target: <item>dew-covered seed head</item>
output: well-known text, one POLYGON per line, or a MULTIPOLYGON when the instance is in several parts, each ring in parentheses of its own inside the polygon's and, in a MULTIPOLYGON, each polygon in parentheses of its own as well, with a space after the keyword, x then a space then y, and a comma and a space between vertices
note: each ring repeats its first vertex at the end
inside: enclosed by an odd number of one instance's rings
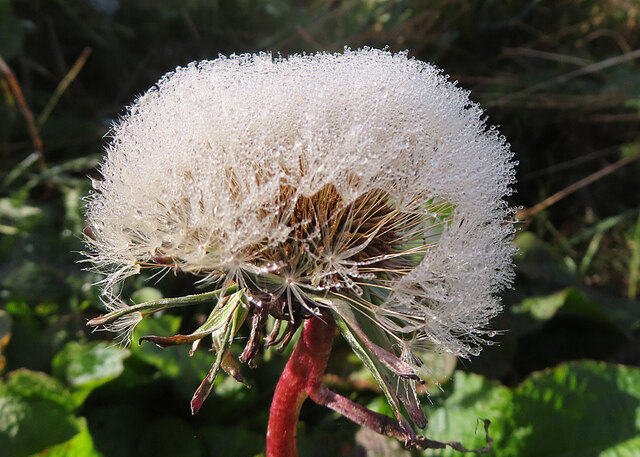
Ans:
POLYGON ((214 285, 235 285, 246 291, 250 306, 264 307, 274 318, 293 323, 314 316, 326 297, 338 297, 375 322, 393 340, 405 347, 430 348, 467 357, 487 335, 486 325, 501 308, 495 294, 511 282, 511 210, 505 201, 514 181, 514 164, 509 146, 496 130, 485 125, 483 110, 437 68, 399 53, 371 49, 347 50, 339 54, 322 53, 275 59, 271 54, 241 55, 194 63, 168 74, 130 107, 128 113, 114 126, 99 180, 87 206, 90 257, 96 269, 106 274, 105 289, 144 269, 169 268, 192 274, 214 285))

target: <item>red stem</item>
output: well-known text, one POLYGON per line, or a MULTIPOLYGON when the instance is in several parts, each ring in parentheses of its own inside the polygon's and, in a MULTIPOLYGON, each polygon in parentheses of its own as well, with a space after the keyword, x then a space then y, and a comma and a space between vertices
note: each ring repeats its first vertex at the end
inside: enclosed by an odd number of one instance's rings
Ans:
POLYGON ((487 445, 483 448, 469 450, 460 443, 451 441, 440 442, 416 435, 408 422, 404 419, 396 420, 368 409, 342 396, 331 391, 321 384, 336 332, 336 324, 328 312, 306 321, 301 335, 276 387, 271 405, 267 436, 267 448, 266 457, 297 457, 297 427, 300 410, 305 399, 309 396, 317 403, 328 407, 357 423, 380 434, 404 440, 406 446, 414 446, 419 449, 443 449, 448 446, 460 452, 489 453, 492 448, 492 441, 488 432, 490 421, 485 419, 484 423, 487 445))
POLYGON ((329 313, 321 316, 308 319, 305 324, 301 335, 275 389, 271 407, 267 435, 267 448, 266 457, 298 457, 296 436, 299 414, 302 404, 311 391, 315 391, 321 384, 335 335, 336 327, 335 323, 329 313))

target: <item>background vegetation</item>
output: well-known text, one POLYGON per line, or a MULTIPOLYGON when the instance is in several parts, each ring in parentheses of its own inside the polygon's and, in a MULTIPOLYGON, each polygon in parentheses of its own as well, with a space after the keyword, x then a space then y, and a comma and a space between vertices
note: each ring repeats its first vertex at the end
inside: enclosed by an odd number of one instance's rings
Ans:
MULTIPOLYGON (((517 154, 519 182, 512 202, 519 207, 517 281, 504 295, 506 311, 495 323, 499 342, 471 361, 432 356, 429 395, 422 400, 430 422, 425 434, 435 439, 460 440, 467 446, 485 445, 479 418, 490 418, 495 456, 640 456, 640 279, 640 128, 640 2, 636 0, 430 0, 255 0, 0 0, 0 246, 0 455, 5 456, 255 456, 263 452, 270 397, 287 354, 267 353, 254 371, 243 366, 250 390, 223 376, 211 397, 195 418, 189 415, 188 400, 213 361, 211 355, 200 351, 190 358, 183 347, 160 350, 150 345, 114 348, 110 334, 89 332, 84 322, 102 312, 94 275, 81 269, 82 200, 103 154, 104 137, 125 106, 174 66, 223 54, 269 50, 282 53, 387 45, 441 66, 482 104, 492 124, 498 124, 517 154)), ((451 451, 416 452, 362 430, 328 410, 306 402, 302 415, 300 446, 302 456, 375 456, 450 455, 451 451)), ((335 389, 373 408, 385 412, 384 400, 343 341, 336 344, 327 380, 335 389)), ((132 280, 124 294, 137 301, 191 292, 191 279, 168 277, 160 283, 132 280)), ((199 315, 184 313, 144 320, 141 333, 167 334, 192 326, 199 315)))

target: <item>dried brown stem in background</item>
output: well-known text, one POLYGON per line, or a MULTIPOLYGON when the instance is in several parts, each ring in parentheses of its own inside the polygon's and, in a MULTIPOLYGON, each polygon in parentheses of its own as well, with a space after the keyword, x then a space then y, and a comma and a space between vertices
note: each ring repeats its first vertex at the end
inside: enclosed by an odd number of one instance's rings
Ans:
POLYGON ((14 73, 1 56, 0 57, 0 71, 8 83, 12 93, 15 98, 16 99, 26 121, 30 136, 36 153, 37 153, 41 169, 44 170, 47 168, 43 149, 43 145, 39 130, 34 117, 24 98, 20 85, 14 73))
POLYGON ((582 188, 587 186, 625 166, 640 158, 640 153, 623 158, 591 174, 568 186, 537 204, 530 208, 521 210, 516 213, 517 220, 525 220, 530 218, 567 196, 582 188))

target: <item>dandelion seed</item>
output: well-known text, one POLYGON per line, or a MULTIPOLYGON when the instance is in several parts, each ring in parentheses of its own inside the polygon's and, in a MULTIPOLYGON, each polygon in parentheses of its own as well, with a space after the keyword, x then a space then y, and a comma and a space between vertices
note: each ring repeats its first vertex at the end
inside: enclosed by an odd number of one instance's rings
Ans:
POLYGON ((123 347, 127 346, 136 327, 143 319, 142 313, 131 309, 131 307, 122 301, 119 296, 106 293, 101 299, 105 307, 112 312, 121 312, 122 316, 108 323, 102 325, 103 329, 117 334, 117 343, 123 347))

